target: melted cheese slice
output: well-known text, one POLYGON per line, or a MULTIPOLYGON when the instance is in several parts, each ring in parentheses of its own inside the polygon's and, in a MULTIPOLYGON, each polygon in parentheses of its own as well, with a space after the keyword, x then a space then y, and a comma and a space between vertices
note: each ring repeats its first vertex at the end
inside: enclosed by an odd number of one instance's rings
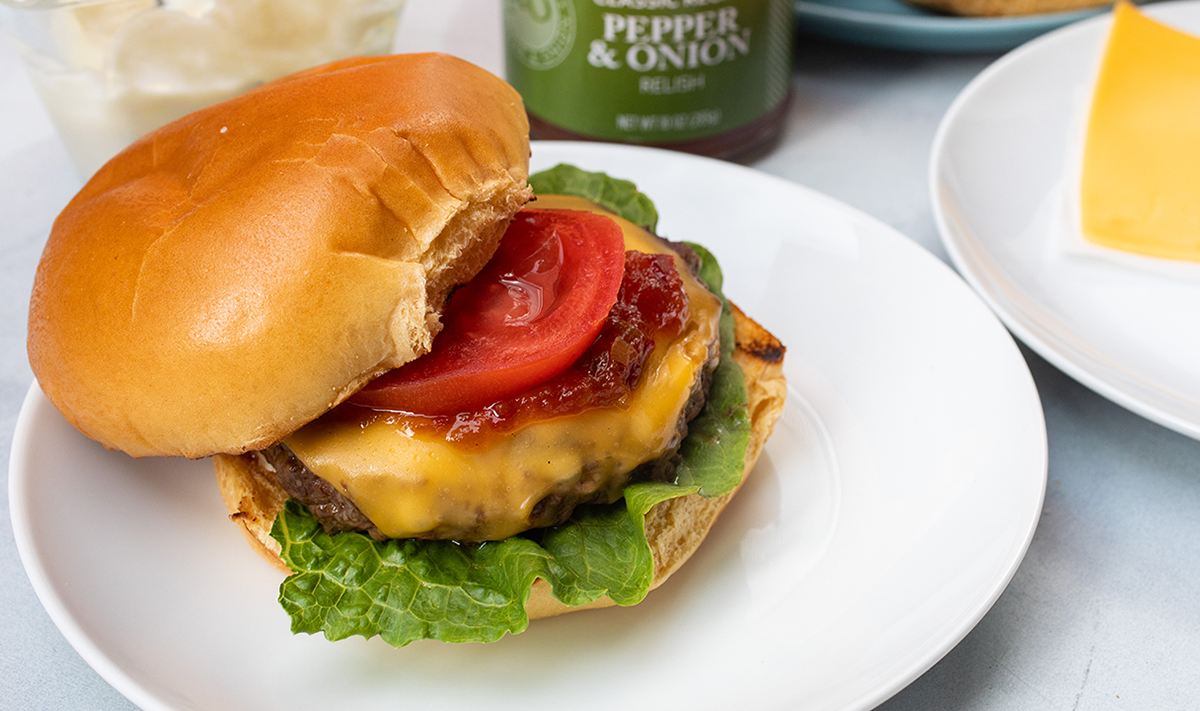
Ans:
MULTIPOLYGON (((615 480, 615 497, 629 472, 640 464, 657 458, 676 444, 676 426, 715 341, 721 304, 690 274, 679 257, 657 238, 629 222, 614 217, 623 230, 627 249, 674 255, 689 298, 689 322, 680 338, 655 348, 644 368, 641 381, 625 405, 590 410, 575 416, 534 422, 479 449, 453 445, 440 438, 380 420, 364 424, 321 417, 284 441, 311 470, 349 497, 385 535, 395 538, 421 537, 460 538, 468 531, 472 540, 499 540, 528 529, 532 508, 549 494, 570 491, 584 476, 615 480)), ((537 208, 582 209, 613 216, 586 200, 554 196, 538 196, 537 208)))
POLYGON ((1124 2, 1116 5, 1113 24, 1095 87, 1084 148, 1080 202, 1084 238, 1099 245, 1155 257, 1200 261, 1200 39, 1160 24, 1124 2))

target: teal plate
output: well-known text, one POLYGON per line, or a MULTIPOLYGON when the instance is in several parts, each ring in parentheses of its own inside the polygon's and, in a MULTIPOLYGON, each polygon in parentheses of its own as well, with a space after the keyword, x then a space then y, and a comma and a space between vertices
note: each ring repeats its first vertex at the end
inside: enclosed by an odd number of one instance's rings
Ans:
POLYGON ((797 32, 802 34, 862 45, 928 52, 961 53, 989 53, 1006 51, 1052 29, 1107 11, 1105 8, 1017 17, 971 18, 949 16, 918 9, 900 0, 797 0, 795 4, 797 32))

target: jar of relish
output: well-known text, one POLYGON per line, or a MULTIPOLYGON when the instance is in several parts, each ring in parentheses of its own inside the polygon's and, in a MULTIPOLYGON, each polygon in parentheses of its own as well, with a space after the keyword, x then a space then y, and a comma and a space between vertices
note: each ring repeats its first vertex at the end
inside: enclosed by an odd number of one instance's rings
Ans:
POLYGON ((600 140, 655 146, 734 160, 747 160, 767 153, 780 138, 790 95, 792 44, 792 0, 504 0, 507 80, 522 94, 531 122, 531 138, 600 140))

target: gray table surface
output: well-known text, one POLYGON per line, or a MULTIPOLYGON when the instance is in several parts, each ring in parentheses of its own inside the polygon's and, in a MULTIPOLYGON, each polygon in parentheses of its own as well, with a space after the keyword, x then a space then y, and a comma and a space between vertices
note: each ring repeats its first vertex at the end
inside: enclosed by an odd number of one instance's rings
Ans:
MULTIPOLYGON (((1099 397, 1025 349, 1046 413, 1050 456, 1049 483, 1040 524, 1027 555, 1007 590, 972 632, 930 670, 878 708, 890 711, 925 709, 997 710, 1200 709, 1200 443, 1145 420, 1099 397)), ((945 261, 931 213, 927 184, 927 161, 937 124, 955 95, 996 56, 928 55, 840 46, 802 39, 796 44, 795 97, 783 145, 755 167, 823 192, 879 218, 945 261)), ((0 465, 5 474, 15 419, 32 378, 24 350, 27 303, 33 273, 51 220, 80 184, 7 39, 0 38, 0 465)), ((32 590, 15 549, 5 485, 0 493, 0 709, 129 709, 133 706, 86 665, 51 622, 32 590)), ((498 0, 411 0, 398 45, 403 50, 442 49, 501 71, 498 0)))

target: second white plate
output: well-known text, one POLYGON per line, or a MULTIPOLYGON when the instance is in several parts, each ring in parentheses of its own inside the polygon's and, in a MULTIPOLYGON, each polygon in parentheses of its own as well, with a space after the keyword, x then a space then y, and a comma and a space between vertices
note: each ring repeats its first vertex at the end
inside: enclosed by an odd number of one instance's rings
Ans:
MULTIPOLYGON (((1175 279, 1063 254, 1055 244, 1062 225, 1070 153, 1111 20, 1106 15, 1043 36, 1001 58, 967 86, 950 108, 937 133, 931 160, 931 192, 941 237, 956 266, 1017 336, 1066 373, 1110 399, 1154 421, 1200 439, 1200 331, 1194 324, 1200 309, 1200 282, 1175 279)), ((1146 6, 1145 13, 1186 31, 1200 32, 1200 2, 1173 2, 1146 6)))
POLYGON ((64 421, 34 386, 21 413, 11 458, 10 497, 16 542, 36 591, 63 634, 110 683, 145 709, 224 711, 427 708, 446 709, 759 709, 854 710, 871 708, 929 668, 976 624, 1007 584, 1025 553, 1040 513, 1046 473, 1045 430, 1033 381, 1009 333, 948 267, 888 227, 822 195, 745 168, 679 154, 610 146, 541 143, 533 147, 536 168, 564 161, 635 180, 657 203, 665 236, 703 242, 723 261, 727 293, 788 345, 789 403, 759 465, 696 556, 671 580, 636 608, 600 610, 536 622, 526 633, 489 645, 415 644, 397 651, 376 639, 329 643, 320 637, 292 636, 276 599, 279 576, 247 547, 224 513, 209 462, 128 458, 87 440, 64 421))

